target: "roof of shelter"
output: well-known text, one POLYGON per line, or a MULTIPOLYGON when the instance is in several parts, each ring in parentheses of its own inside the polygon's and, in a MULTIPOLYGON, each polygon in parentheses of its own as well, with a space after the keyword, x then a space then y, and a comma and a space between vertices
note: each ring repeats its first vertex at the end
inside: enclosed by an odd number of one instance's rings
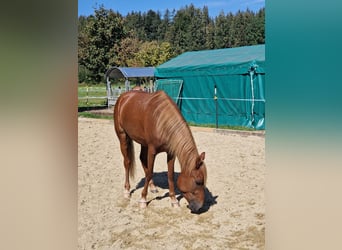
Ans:
POLYGON ((255 64, 260 66, 259 72, 264 73, 265 51, 265 45, 256 45, 252 46, 247 46, 232 48, 186 52, 162 64, 156 68, 155 76, 161 77, 168 72, 169 73, 176 71, 191 72, 194 74, 198 74, 202 71, 213 70, 223 70, 232 73, 238 73, 245 72, 249 67, 251 65, 255 64))
POLYGON ((107 77, 112 78, 125 78, 144 77, 153 77, 155 68, 153 67, 113 67, 109 69, 108 69, 105 75, 106 79, 107 77))

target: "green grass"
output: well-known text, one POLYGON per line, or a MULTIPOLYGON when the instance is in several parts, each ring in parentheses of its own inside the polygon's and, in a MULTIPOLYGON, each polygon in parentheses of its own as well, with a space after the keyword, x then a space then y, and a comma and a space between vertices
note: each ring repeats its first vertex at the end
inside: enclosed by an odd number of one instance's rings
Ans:
POLYGON ((100 98, 102 99, 79 99, 78 102, 78 107, 93 107, 102 106, 106 106, 107 102, 107 101, 108 100, 100 98))
POLYGON ((107 101, 107 97, 106 87, 104 84, 88 86, 81 83, 78 87, 78 107, 87 107, 102 106, 106 105, 107 101))
MULTIPOLYGON (((105 106, 107 103, 107 95, 106 86, 105 84, 89 85, 83 83, 78 85, 78 107, 92 107, 105 106)), ((113 90, 119 86, 123 89, 124 89, 124 84, 120 83, 117 83, 112 85, 113 90)))
POLYGON ((89 96, 106 96, 106 86, 104 85, 97 85, 91 86, 83 85, 79 85, 78 88, 78 96, 80 97, 84 97, 88 95, 89 96))
POLYGON ((113 116, 111 115, 107 115, 99 114, 88 112, 79 112, 78 115, 78 117, 92 118, 99 119, 105 119, 112 120, 113 118, 113 116))

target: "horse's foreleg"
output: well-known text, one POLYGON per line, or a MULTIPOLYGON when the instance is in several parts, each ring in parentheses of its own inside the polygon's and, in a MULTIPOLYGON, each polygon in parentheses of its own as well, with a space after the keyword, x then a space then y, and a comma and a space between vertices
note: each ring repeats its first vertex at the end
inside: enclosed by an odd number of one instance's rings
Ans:
POLYGON ((179 203, 175 196, 174 178, 174 168, 175 158, 173 155, 169 154, 167 154, 168 175, 169 193, 169 194, 171 201, 171 205, 174 207, 179 207, 179 203))
POLYGON ((152 179, 153 173, 153 169, 155 158, 155 153, 154 148, 150 147, 149 147, 147 151, 147 167, 145 170, 145 183, 142 192, 141 196, 140 205, 141 208, 145 208, 147 205, 147 201, 146 199, 147 195, 148 187, 152 179))

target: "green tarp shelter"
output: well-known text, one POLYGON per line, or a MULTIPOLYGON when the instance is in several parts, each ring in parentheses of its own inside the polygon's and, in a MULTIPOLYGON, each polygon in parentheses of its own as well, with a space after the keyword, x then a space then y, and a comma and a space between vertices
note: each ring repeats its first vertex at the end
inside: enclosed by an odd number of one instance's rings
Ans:
POLYGON ((199 51, 186 52, 173 59, 155 68, 156 90, 164 90, 177 104, 187 122, 200 125, 233 126, 240 126, 258 129, 265 129, 265 45, 256 45, 233 48, 199 51))

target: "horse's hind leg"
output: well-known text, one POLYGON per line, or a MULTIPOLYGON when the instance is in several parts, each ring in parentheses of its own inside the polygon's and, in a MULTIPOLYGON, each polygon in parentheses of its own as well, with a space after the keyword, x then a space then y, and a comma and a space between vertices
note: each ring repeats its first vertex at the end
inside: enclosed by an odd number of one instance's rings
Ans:
MULTIPOLYGON (((147 164, 148 154, 148 147, 144 146, 141 145, 140 159, 146 176, 148 168, 148 162, 147 164)), ((152 178, 149 183, 149 188, 152 193, 157 193, 158 191, 157 187, 154 185, 153 178, 152 178)))
POLYGON ((118 134, 118 136, 120 143, 120 148, 124 159, 125 175, 124 193, 124 197, 129 199, 130 197, 130 187, 129 178, 130 174, 133 178, 134 170, 134 163, 135 165, 134 158, 134 148, 133 141, 129 138, 125 132, 123 132, 118 134))
POLYGON ((140 206, 141 208, 145 208, 147 206, 147 202, 146 198, 147 194, 148 186, 151 182, 153 174, 153 169, 155 158, 155 152, 154 148, 149 148, 151 147, 147 148, 147 168, 144 168, 145 172, 145 182, 141 195, 140 206))

